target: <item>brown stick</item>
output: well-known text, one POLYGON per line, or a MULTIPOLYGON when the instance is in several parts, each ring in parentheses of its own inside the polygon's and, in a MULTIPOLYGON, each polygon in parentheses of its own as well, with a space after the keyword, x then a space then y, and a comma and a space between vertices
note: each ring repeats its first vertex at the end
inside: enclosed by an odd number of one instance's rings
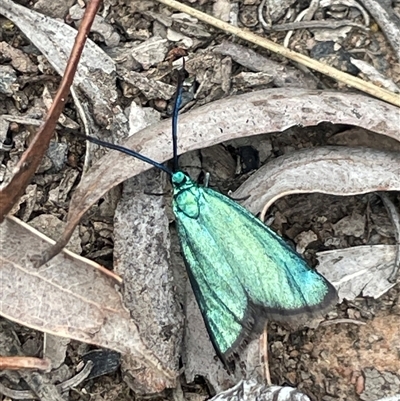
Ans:
POLYGON ((28 148, 22 156, 15 169, 15 174, 10 182, 7 186, 0 190, 0 224, 4 218, 23 193, 26 187, 35 173, 47 149, 57 122, 66 102, 83 49, 93 21, 100 4, 101 0, 91 0, 87 7, 81 24, 78 31, 72 51, 61 82, 53 103, 48 113, 47 119, 39 129, 33 140, 28 148))
POLYGON ((42 370, 46 371, 51 369, 51 364, 49 360, 34 357, 16 356, 8 357, 2 356, 4 357, 0 357, 0 370, 10 370, 31 369, 42 370))

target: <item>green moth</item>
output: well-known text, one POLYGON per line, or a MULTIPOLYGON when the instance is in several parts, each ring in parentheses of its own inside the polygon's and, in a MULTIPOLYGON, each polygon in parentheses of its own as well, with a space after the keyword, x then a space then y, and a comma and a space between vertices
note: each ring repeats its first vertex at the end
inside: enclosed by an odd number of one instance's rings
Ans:
POLYGON ((100 145, 126 153, 158 168, 170 175, 173 188, 172 204, 182 251, 186 263, 188 275, 197 301, 209 334, 217 353, 224 362, 249 336, 262 330, 266 319, 283 322, 292 326, 301 324, 316 315, 321 315, 331 307, 337 300, 336 290, 322 275, 311 269, 303 259, 279 236, 248 211, 230 198, 210 188, 199 186, 186 174, 178 169, 177 148, 177 121, 182 89, 182 75, 179 81, 172 121, 174 168, 171 172, 169 168, 134 151, 89 137, 87 139, 100 145))
POLYGON ((181 171, 172 174, 173 196, 173 206, 179 237, 191 284, 212 341, 219 355, 224 359, 233 351, 254 331, 260 332, 266 319, 278 321, 292 325, 298 325, 331 306, 336 300, 336 290, 325 278, 315 271, 275 233, 244 208, 231 199, 209 188, 199 186, 181 171))

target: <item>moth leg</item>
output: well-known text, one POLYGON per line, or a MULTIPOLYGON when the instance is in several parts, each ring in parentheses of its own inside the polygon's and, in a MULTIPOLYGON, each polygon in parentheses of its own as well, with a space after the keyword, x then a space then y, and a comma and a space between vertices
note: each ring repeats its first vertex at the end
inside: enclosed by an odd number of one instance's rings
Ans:
POLYGON ((210 174, 208 171, 205 175, 204 183, 204 187, 206 187, 206 189, 209 185, 210 178, 210 174))

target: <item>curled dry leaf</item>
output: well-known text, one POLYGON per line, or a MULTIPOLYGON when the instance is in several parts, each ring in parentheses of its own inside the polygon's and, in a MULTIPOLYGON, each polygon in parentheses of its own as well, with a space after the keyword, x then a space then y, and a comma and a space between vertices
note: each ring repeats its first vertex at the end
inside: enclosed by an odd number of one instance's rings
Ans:
MULTIPOLYGON (((178 152, 181 154, 191 150, 207 147, 231 139, 271 132, 279 132, 296 125, 311 126, 326 121, 336 124, 344 124, 362 127, 371 131, 400 140, 400 134, 398 128, 398 108, 385 103, 359 94, 327 91, 312 91, 300 89, 273 89, 254 92, 228 98, 202 106, 181 116, 178 129, 180 134, 178 152)), ((111 151, 97 163, 93 167, 79 185, 71 202, 67 226, 62 238, 58 241, 57 245, 43 256, 47 258, 58 252, 67 242, 75 227, 86 210, 112 187, 152 167, 133 158, 111 151)), ((159 162, 164 162, 172 157, 171 133, 171 124, 168 119, 145 129, 125 141, 124 146, 135 150, 159 162)))
POLYGON ((0 294, 0 314, 9 319, 41 331, 113 349, 134 360, 137 368, 135 378, 149 392, 159 392, 165 388, 174 386, 177 373, 164 367, 163 363, 142 342, 136 325, 129 313, 123 306, 119 292, 115 288, 115 276, 97 264, 65 250, 48 264, 38 269, 32 267, 27 255, 47 248, 52 241, 34 229, 14 218, 6 218, 1 226, 0 247, 2 251, 1 256, 2 290, 0 294), (21 296, 15 297, 15 293, 21 296))
POLYGON ((365 148, 335 147, 328 147, 307 149, 282 156, 266 164, 248 179, 233 195, 238 198, 249 197, 242 204, 255 214, 263 210, 263 216, 269 206, 279 198, 286 195, 300 193, 322 193, 342 196, 360 194, 378 191, 400 191, 400 154, 396 152, 381 151, 365 148))

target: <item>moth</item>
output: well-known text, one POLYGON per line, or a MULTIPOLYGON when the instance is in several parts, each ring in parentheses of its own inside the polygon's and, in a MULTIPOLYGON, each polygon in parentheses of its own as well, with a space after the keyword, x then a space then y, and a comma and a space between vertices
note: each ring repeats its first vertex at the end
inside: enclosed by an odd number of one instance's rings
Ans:
POLYGON ((288 245, 283 239, 256 217, 234 200, 208 187, 199 185, 185 173, 179 170, 177 150, 177 123, 182 94, 182 84, 183 78, 181 73, 179 80, 172 118, 172 130, 174 167, 171 171, 168 167, 132 150, 85 136, 89 141, 124 153, 137 158, 167 173, 170 177, 173 189, 172 206, 175 217, 182 253, 185 260, 189 279, 211 340, 218 355, 224 363, 238 347, 253 334, 261 331, 267 319, 282 322, 292 326, 301 324, 317 315, 321 315, 330 309, 337 301, 336 289, 320 274, 308 266, 307 262, 288 245))

